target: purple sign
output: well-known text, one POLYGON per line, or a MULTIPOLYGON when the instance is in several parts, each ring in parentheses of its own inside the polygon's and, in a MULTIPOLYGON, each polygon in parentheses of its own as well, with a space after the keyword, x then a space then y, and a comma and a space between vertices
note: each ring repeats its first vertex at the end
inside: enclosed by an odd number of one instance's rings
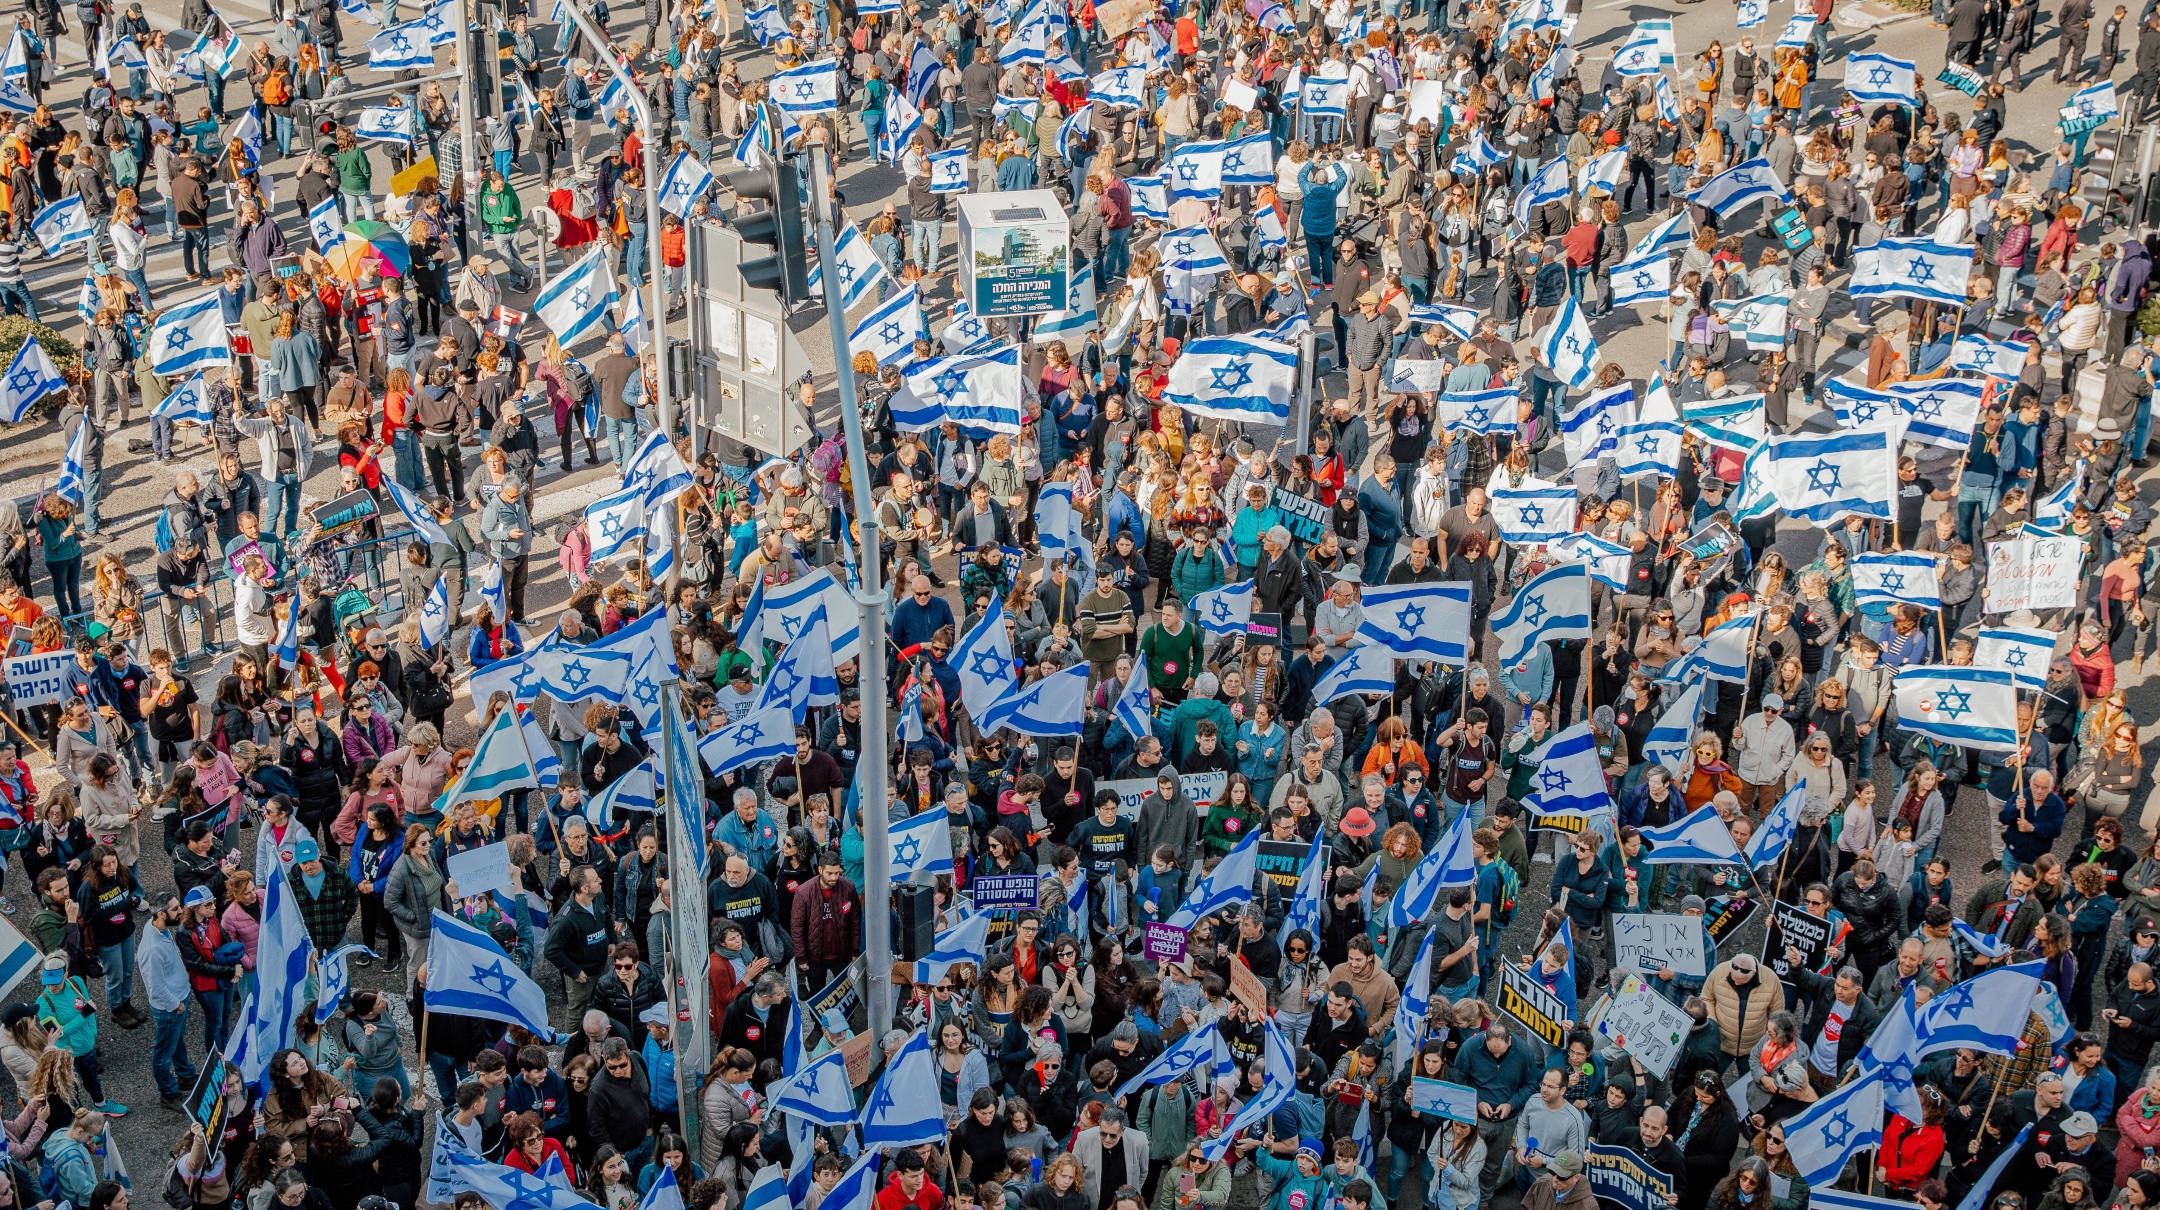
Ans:
POLYGON ((1183 960, 1186 950, 1187 930, 1161 923, 1151 922, 1145 926, 1144 953, 1149 959, 1174 962, 1183 960))

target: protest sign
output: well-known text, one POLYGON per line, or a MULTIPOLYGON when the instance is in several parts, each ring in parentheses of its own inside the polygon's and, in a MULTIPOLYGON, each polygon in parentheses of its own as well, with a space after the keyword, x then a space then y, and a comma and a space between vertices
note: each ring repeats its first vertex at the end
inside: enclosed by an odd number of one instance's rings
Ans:
POLYGON ((317 539, 328 537, 359 525, 378 516, 378 508, 374 495, 362 488, 310 508, 308 514, 318 525, 317 539))
POLYGON ((1187 930, 1162 923, 1151 922, 1145 925, 1144 953, 1151 960, 1176 962, 1185 958, 1187 930))
POLYGON ((851 1087, 860 1088, 868 1082, 871 1072, 871 1060, 876 1039, 869 1032, 865 1031, 847 1038, 839 1043, 837 1049, 843 1054, 851 1087))
POLYGON ((5 661, 5 676, 12 703, 16 708, 57 702, 68 696, 65 671, 75 660, 72 649, 54 651, 11 658, 5 661))
POLYGON ((2075 605, 2083 545, 2078 539, 2067 537, 2025 537, 2014 540, 1989 543, 1985 609, 1988 613, 2065 608, 2075 605))
POLYGON ((1755 900, 1747 898, 1717 898, 1709 901, 1704 919, 1704 929, 1713 943, 1720 941, 1726 936, 1735 932, 1757 912, 1759 906, 1755 900))
POLYGON ((1414 1076, 1411 1093, 1411 1106, 1414 1111, 1442 1117, 1454 1121, 1476 1124, 1476 1094, 1473 1089, 1441 1080, 1414 1076))
POLYGON ((1667 1199, 1677 1195, 1673 1176, 1650 1167, 1639 1157, 1625 1147, 1603 1144, 1591 1144, 1584 1153, 1584 1167, 1593 1195, 1601 1201, 1621 1210, 1667 1210, 1667 1199))
POLYGON ((1246 630, 1249 639, 1275 641, 1281 638, 1282 615, 1278 612, 1267 612, 1261 611, 1252 613, 1249 618, 1246 630))
MULTIPOLYGON (((1311 847, 1307 841, 1281 841, 1262 839, 1256 843, 1256 860, 1261 876, 1273 881, 1281 893, 1286 895, 1294 893, 1302 876, 1311 847)), ((1331 853, 1331 846, 1323 845, 1319 850, 1321 867, 1326 870, 1331 853)))
POLYGON ((1156 783, 1153 778, 1129 778, 1095 783, 1097 793, 1108 791, 1118 794, 1120 801, 1119 816, 1128 821, 1136 821, 1139 817, 1142 805, 1146 797, 1155 791, 1156 783))
POLYGON ((1683 915, 1659 914, 1617 914, 1613 917, 1617 968, 1653 974, 1662 968, 1668 968, 1679 974, 1699 977, 1707 974, 1702 939, 1702 923, 1700 919, 1683 915))
POLYGON ((1186 774, 1180 777, 1181 790, 1202 814, 1226 789, 1228 771, 1215 771, 1206 773, 1186 774))
POLYGON ((1766 934, 1762 958, 1782 978, 1790 978, 1794 969, 1786 954, 1788 947, 1800 951, 1805 969, 1818 970, 1824 963, 1831 938, 1831 922, 1809 915, 1803 908, 1777 901, 1772 907, 1772 918, 1766 934))
POLYGON ((1501 967, 1499 1007, 1531 1030, 1533 1034, 1551 1046, 1561 1046, 1565 1033, 1564 1023, 1574 1018, 1571 1007, 1563 1004, 1525 972, 1510 963, 1503 963, 1501 967))
POLYGON ((843 1040, 864 1029, 861 1023, 867 1019, 866 1005, 858 986, 858 974, 862 966, 862 959, 852 963, 804 1006, 808 1016, 818 1022, 830 1037, 836 1040, 843 1040))
POLYGON ((1267 993, 1265 985, 1244 961, 1232 961, 1227 964, 1230 975, 1229 990, 1233 998, 1245 1007, 1251 1020, 1265 1020, 1268 1015, 1267 993))
POLYGON ((1328 528, 1330 516, 1329 507, 1312 498, 1305 497, 1278 485, 1274 490, 1271 505, 1281 515, 1283 525, 1302 543, 1317 543, 1328 528))
POLYGON ((977 877, 968 885, 978 911, 1001 909, 1033 910, 1040 906, 1040 880, 1037 874, 985 875, 977 877))
POLYGON ((508 841, 499 841, 479 848, 452 854, 446 860, 446 875, 456 884, 458 898, 471 897, 493 891, 513 889, 508 841))
POLYGON ((1656 992, 1647 980, 1632 974, 1625 979, 1596 1024, 1596 1032, 1631 1053, 1644 1067, 1662 1078, 1680 1053, 1694 1021, 1684 1010, 1656 992))

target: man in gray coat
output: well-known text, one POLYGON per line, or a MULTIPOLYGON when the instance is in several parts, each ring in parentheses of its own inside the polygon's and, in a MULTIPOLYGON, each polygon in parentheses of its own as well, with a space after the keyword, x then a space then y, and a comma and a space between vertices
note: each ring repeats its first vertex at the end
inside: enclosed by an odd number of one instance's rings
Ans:
POLYGON ((524 622, 524 601, 532 540, 530 514, 523 501, 523 483, 514 477, 505 481, 499 494, 481 516, 481 534, 502 570, 502 587, 508 620, 519 623, 524 622))

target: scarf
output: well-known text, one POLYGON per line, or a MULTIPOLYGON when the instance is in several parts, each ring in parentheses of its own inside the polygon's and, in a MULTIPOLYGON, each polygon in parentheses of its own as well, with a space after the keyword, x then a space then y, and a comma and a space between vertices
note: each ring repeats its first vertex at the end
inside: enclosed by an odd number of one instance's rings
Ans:
POLYGON ((723 947, 715 944, 715 952, 733 965, 735 975, 738 980, 745 978, 748 965, 755 958, 747 946, 734 949, 723 947))
POLYGON ((1893 817, 1895 821, 1912 827, 1917 833, 1917 824, 1925 799, 1909 786, 1903 793, 1893 817))

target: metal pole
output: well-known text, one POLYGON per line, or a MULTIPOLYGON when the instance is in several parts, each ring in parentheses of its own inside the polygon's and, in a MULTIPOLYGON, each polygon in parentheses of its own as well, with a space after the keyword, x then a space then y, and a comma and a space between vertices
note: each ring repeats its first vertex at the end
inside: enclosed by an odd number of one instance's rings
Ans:
MULTIPOLYGON (((2155 154, 2156 132, 2160 132, 2160 127, 2152 122, 2145 122, 2141 129, 2139 160, 2136 179, 2133 183, 2139 211, 2131 216, 2131 229, 2142 235, 2146 225, 2142 222, 2149 200, 2145 195, 2147 184, 2151 179, 2155 154)), ((2118 169, 2122 161, 2122 140, 2118 138, 2116 164, 2118 169)))
POLYGON ((473 111, 478 102, 477 91, 472 87, 471 44, 475 32, 470 0, 457 0, 457 20, 459 27, 455 41, 455 68, 459 75, 457 112, 461 153, 461 173, 465 186, 464 195, 476 206, 484 175, 477 170, 477 151, 473 111))
MULTIPOLYGON (((660 205, 660 173, 657 127, 650 103, 631 74, 608 49, 610 44, 578 3, 566 2, 562 7, 593 47, 597 61, 604 62, 614 77, 622 83, 643 135, 644 190, 646 199, 649 294, 646 306, 646 323, 653 353, 660 362, 656 392, 656 409, 661 427, 672 439, 675 433, 675 406, 665 365, 666 296, 663 279, 665 267, 658 227, 663 210, 660 205)), ((844 330, 836 347, 845 348, 844 330)), ((677 534, 677 563, 681 559, 677 534)))
MULTIPOLYGON (((837 375, 841 418, 860 529, 860 578, 855 597, 860 613, 861 754, 857 774, 864 830, 866 964, 869 1033, 880 1038, 893 1016, 890 847, 886 813, 890 735, 886 711, 885 594, 881 581, 880 546, 869 487, 871 480, 852 368, 842 357, 837 375)), ((837 264, 830 167, 824 147, 810 147, 812 212, 821 264, 837 264)), ((829 330, 836 349, 847 349, 847 328, 837 272, 821 274, 829 330)))
POLYGON ((1299 338, 1299 352, 1301 371, 1299 378, 1299 399, 1296 426, 1296 448, 1300 450, 1308 449, 1313 415, 1313 384, 1317 374, 1317 342, 1315 333, 1309 328, 1299 338))

